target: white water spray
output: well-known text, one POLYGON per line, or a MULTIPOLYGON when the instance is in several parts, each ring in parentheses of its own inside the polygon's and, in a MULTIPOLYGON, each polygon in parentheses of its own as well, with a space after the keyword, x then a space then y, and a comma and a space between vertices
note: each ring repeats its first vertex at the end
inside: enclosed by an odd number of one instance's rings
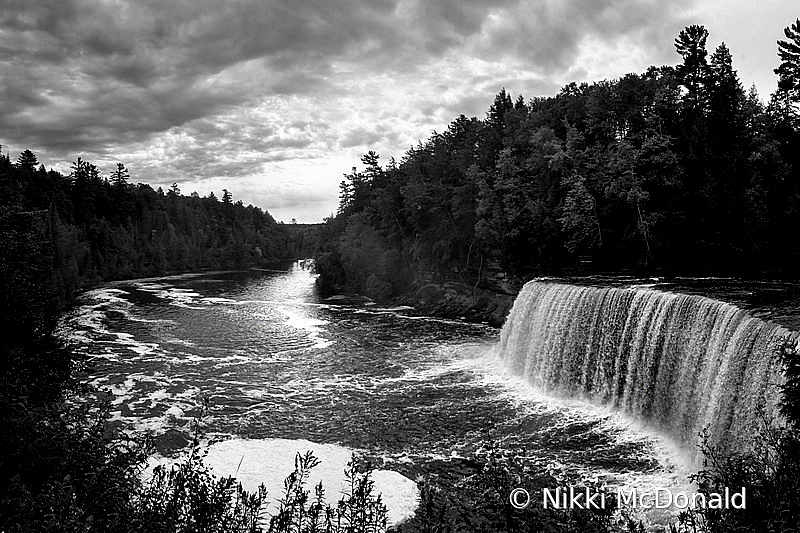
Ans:
POLYGON ((797 334, 776 324, 758 319, 736 306, 701 296, 677 294, 642 288, 599 288, 533 280, 524 286, 517 299, 501 333, 500 352, 512 371, 527 378, 533 386, 547 393, 572 395, 617 408, 662 430, 690 446, 697 442, 698 434, 707 427, 712 443, 729 446, 741 441, 758 424, 761 414, 775 415, 780 397, 779 386, 783 380, 776 350, 786 339, 797 343, 797 334))

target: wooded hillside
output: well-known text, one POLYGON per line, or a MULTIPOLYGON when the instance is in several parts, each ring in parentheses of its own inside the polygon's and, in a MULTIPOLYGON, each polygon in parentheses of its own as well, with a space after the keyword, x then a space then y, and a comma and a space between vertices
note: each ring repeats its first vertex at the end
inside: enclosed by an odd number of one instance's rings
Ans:
POLYGON ((471 284, 488 284, 487 273, 501 271, 521 280, 535 275, 571 272, 626 271, 689 275, 800 276, 800 158, 797 106, 800 95, 800 21, 786 29, 787 40, 779 44, 779 87, 765 104, 753 88, 745 90, 735 70, 731 52, 723 42, 710 56, 706 49, 707 29, 689 25, 674 40, 679 63, 598 82, 566 85, 555 97, 515 98, 502 88, 483 119, 459 116, 444 130, 382 165, 373 151, 363 157, 364 170, 345 174, 338 214, 328 222, 326 244, 317 261, 324 282, 384 297, 399 294, 421 281, 458 278, 471 284))

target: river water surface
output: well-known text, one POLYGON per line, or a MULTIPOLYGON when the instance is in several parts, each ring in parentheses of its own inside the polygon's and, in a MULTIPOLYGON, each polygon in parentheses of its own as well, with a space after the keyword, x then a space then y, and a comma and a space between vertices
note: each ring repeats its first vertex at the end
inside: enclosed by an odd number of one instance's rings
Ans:
POLYGON ((78 306, 63 318, 62 331, 76 349, 90 356, 93 382, 112 394, 114 420, 158 435, 162 455, 174 454, 190 435, 192 420, 200 415, 203 403, 209 402, 203 422, 209 442, 221 441, 213 455, 223 473, 236 473, 279 490, 281 479, 291 471, 294 452, 312 448, 337 471, 351 452, 371 460, 385 475, 380 488, 398 501, 389 501, 394 522, 412 513, 416 495, 413 481, 424 475, 457 476, 469 471, 472 456, 483 454, 491 446, 518 451, 529 460, 617 484, 638 487, 685 487, 688 468, 684 453, 664 437, 612 411, 580 402, 542 396, 508 370, 495 353, 499 331, 486 325, 418 316, 410 308, 383 308, 366 299, 341 295, 323 299, 316 292, 313 274, 296 262, 285 270, 205 273, 111 283, 82 294, 78 306), (249 453, 246 476, 240 460, 249 453))

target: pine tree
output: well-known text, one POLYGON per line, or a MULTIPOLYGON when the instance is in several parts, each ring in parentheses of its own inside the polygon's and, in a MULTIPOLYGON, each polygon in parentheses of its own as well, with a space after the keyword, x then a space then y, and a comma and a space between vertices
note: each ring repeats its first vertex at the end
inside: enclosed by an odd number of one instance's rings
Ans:
POLYGON ((34 153, 27 149, 20 153, 16 164, 17 168, 26 172, 33 173, 39 163, 34 153))
POLYGON ((505 130, 505 113, 514 109, 514 104, 509 93, 506 92, 504 87, 495 97, 495 98, 487 113, 485 121, 486 127, 486 152, 484 155, 487 164, 493 165, 503 147, 503 141, 505 130))
POLYGON ((732 65, 732 57, 728 48, 723 41, 711 57, 710 71, 711 77, 709 106, 712 113, 731 121, 736 115, 744 97, 744 91, 737 74, 732 65))
POLYGON ((223 191, 222 202, 226 204, 232 204, 232 195, 227 189, 223 189, 223 191))
POLYGON ((88 180, 89 174, 88 163, 84 161, 79 156, 76 161, 72 163, 71 168, 70 177, 73 183, 76 183, 88 180))
POLYGON ((674 43, 678 54, 683 57, 683 64, 679 65, 676 70, 681 81, 688 91, 687 98, 692 108, 697 109, 702 108, 705 102, 705 96, 708 77, 708 69, 706 45, 708 32, 703 25, 690 25, 683 29, 679 34, 674 43))
POLYGON ((778 41, 778 56, 782 62, 778 68, 773 71, 779 76, 778 85, 779 90, 785 91, 794 102, 800 102, 800 19, 797 19, 794 24, 784 29, 784 33, 788 40, 784 41, 782 40, 778 41))
POLYGON ((379 179, 383 172, 379 164, 379 155, 371 149, 368 153, 362 156, 361 161, 366 167, 364 174, 365 174, 365 179, 369 182, 373 182, 378 179, 379 179))
MULTIPOLYGON (((10 174, 13 168, 10 159, 10 155, 2 153, 2 145, 0 145, 0 180, 10 174)), ((2 189, 0 189, 0 193, 3 193, 2 189)))
POLYGON ((100 172, 98 168, 95 164, 87 163, 87 168, 89 179, 96 185, 102 182, 102 180, 100 176, 100 172))
POLYGON ((510 95, 506 92, 505 88, 501 88, 501 90, 496 96, 487 114, 486 120, 486 124, 491 128, 501 135, 505 124, 505 113, 510 110, 514 109, 514 104, 510 95))
POLYGON ((130 177, 129 172, 126 168, 122 163, 117 163, 117 168, 110 173, 110 181, 115 187, 124 188, 128 185, 128 180, 130 177))
POLYGON ((347 211, 352 204, 353 198, 352 185, 346 180, 342 180, 339 185, 340 192, 339 197, 339 202, 338 213, 343 213, 347 211))

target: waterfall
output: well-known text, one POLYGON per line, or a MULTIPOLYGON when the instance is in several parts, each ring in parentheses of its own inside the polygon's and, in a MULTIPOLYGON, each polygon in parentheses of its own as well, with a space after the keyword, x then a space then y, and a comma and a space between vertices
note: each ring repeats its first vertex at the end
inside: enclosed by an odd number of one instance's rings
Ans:
POLYGON ((518 296, 501 333, 500 353, 514 373, 524 376, 534 387, 546 393, 572 396, 611 406, 666 432, 690 447, 696 443, 699 432, 707 428, 713 443, 729 446, 742 440, 758 424, 760 413, 775 414, 780 397, 779 386, 783 379, 775 349, 786 340, 798 340, 796 334, 779 325, 752 317, 749 313, 733 305, 701 296, 670 293, 646 288, 599 288, 533 280, 526 284, 518 296))

